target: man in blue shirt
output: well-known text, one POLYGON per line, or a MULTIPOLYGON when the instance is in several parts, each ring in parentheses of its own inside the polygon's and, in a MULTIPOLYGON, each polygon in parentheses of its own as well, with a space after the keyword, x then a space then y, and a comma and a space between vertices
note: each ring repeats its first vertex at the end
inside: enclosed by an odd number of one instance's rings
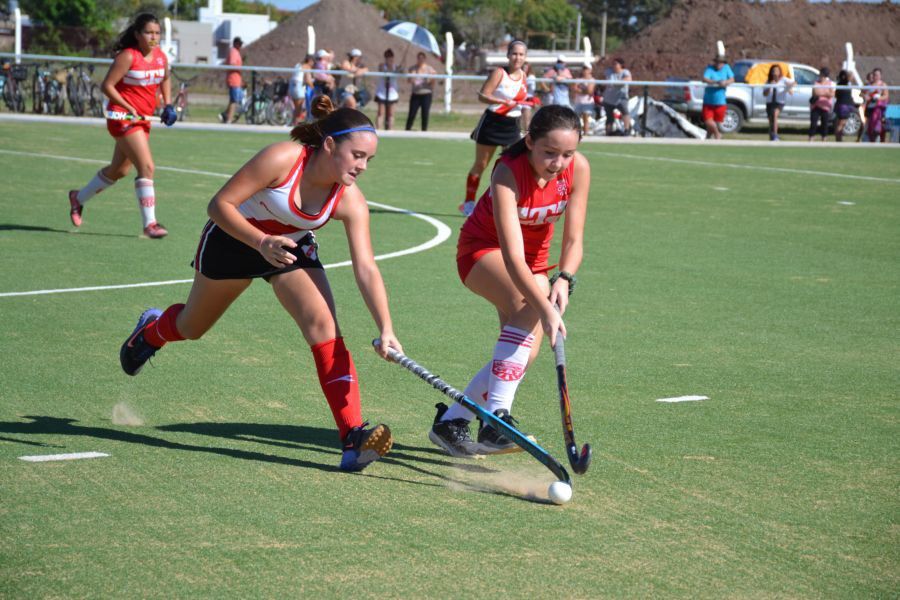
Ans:
POLYGON ((726 61, 725 56, 719 54, 714 59, 714 63, 707 66, 703 74, 703 82, 709 85, 705 88, 702 112, 702 119, 711 138, 720 140, 721 134, 716 123, 723 123, 727 107, 725 87, 734 82, 734 73, 726 61))

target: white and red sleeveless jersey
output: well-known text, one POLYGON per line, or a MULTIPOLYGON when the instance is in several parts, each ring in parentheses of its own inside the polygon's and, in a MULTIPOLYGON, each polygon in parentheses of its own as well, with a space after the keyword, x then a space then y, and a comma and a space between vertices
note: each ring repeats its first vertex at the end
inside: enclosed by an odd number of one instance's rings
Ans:
MULTIPOLYGON (((515 178, 518 195, 517 204, 526 260, 530 266, 547 264, 555 223, 565 212, 572 190, 574 175, 574 160, 560 173, 542 188, 538 184, 525 152, 516 157, 501 156, 497 161, 494 168, 501 163, 505 164, 511 171, 515 178)), ((465 254, 485 248, 500 247, 493 210, 493 200, 490 186, 476 204, 475 210, 462 225, 458 249, 460 254, 465 254)))
POLYGON ((240 205, 237 210, 253 225, 268 235, 280 235, 299 241, 309 231, 320 228, 331 218, 339 203, 344 191, 344 186, 335 183, 327 200, 317 214, 308 214, 298 207, 295 200, 304 168, 311 153, 310 149, 304 146, 298 158, 287 177, 279 184, 258 191, 240 205))
MULTIPOLYGON (((158 47, 153 47, 149 61, 145 58, 137 48, 126 48, 121 52, 130 52, 132 56, 132 64, 125 76, 114 86, 120 95, 137 110, 139 114, 147 116, 153 114, 157 104, 157 92, 159 84, 165 79, 167 68, 167 59, 164 52, 158 47)), ((125 108, 110 101, 108 109, 117 112, 126 112, 125 108)))
MULTIPOLYGON (((527 96, 526 78, 523 72, 518 79, 513 79, 506 69, 501 68, 502 77, 500 82, 492 95, 503 100, 514 100, 518 102, 524 101, 527 96)), ((521 115, 521 107, 518 106, 511 108, 504 104, 492 104, 487 109, 497 114, 515 119, 521 115)))

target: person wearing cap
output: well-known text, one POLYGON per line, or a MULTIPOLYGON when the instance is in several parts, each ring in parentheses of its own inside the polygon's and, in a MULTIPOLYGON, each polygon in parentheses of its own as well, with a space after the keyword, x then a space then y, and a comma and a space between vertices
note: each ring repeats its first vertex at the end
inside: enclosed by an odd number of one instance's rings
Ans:
POLYGON ((350 108, 357 108, 364 104, 363 99, 367 100, 361 92, 364 88, 361 77, 369 69, 361 64, 361 59, 362 53, 360 49, 354 48, 347 54, 347 58, 340 64, 340 69, 347 72, 350 76, 349 83, 339 90, 340 106, 350 108))
POLYGON ((702 117, 710 139, 721 139, 721 134, 718 127, 724 120, 727 107, 725 87, 734 82, 734 74, 731 68, 727 63, 725 55, 717 54, 714 58, 712 64, 707 65, 702 78, 703 82, 707 84, 704 93, 702 112, 702 117))
MULTIPOLYGON (((331 98, 335 90, 335 80, 334 76, 328 73, 317 72, 313 74, 313 84, 315 95, 325 95, 331 98)), ((318 49, 315 54, 314 70, 331 70, 333 56, 327 49, 318 49)))
POLYGON ((553 80, 549 91, 548 104, 555 104, 571 108, 570 91, 570 87, 567 81, 573 79, 573 75, 566 65, 565 60, 565 56, 561 54, 557 56, 556 62, 553 67, 545 71, 544 77, 553 80))
MULTIPOLYGON (((219 115, 221 121, 227 124, 232 123, 235 119, 235 114, 238 108, 242 105, 244 98, 244 91, 241 72, 240 70, 228 70, 226 77, 226 82, 229 92, 229 102, 225 111, 219 115)), ((243 62, 240 51, 243 45, 241 37, 235 37, 225 64, 231 66, 241 67, 243 62)))

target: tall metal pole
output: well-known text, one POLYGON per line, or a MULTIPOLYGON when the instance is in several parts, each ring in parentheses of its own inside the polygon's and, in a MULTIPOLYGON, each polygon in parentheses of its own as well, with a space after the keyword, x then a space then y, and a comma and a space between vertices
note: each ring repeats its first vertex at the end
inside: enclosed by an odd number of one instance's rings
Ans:
POLYGON ((606 43, 607 21, 607 12, 605 8, 602 14, 601 37, 601 43, 600 54, 603 59, 606 55, 606 43))
POLYGON ((576 28, 575 43, 575 47, 574 49, 577 53, 580 49, 581 32, 582 22, 582 14, 579 12, 577 16, 576 28))

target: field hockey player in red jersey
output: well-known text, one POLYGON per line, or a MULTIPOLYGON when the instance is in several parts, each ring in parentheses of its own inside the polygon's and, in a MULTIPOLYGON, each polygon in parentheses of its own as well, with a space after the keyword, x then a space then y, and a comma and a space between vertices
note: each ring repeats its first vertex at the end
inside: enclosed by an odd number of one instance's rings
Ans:
POLYGON ((350 108, 335 109, 327 95, 318 97, 311 112, 317 120, 297 125, 291 132, 291 140, 268 145, 240 169, 212 199, 208 207, 209 220, 203 230, 194 260, 195 278, 186 304, 173 304, 164 311, 152 308, 144 312, 120 351, 121 367, 132 376, 166 343, 202 337, 255 278, 264 278, 300 329, 313 354, 320 384, 333 415, 344 448, 340 469, 358 471, 388 452, 392 444, 391 430, 383 424, 369 429, 362 420, 357 376, 351 355, 345 346, 336 318, 335 305, 313 232, 333 218, 344 223, 357 284, 379 330, 379 353, 386 358, 388 348, 402 349, 393 332, 386 290, 372 251, 368 206, 356 183, 376 151, 378 140, 372 123, 363 113, 350 108))
POLYGON ((142 218, 144 235, 150 238, 161 238, 167 235, 167 230, 157 223, 155 214, 154 163, 149 144, 150 121, 142 118, 153 114, 156 107, 158 87, 161 91, 165 107, 159 120, 168 126, 174 125, 178 115, 171 104, 171 91, 167 58, 159 46, 160 36, 160 23, 154 15, 142 12, 117 39, 115 60, 101 85, 102 92, 109 98, 107 128, 116 143, 111 163, 98 171, 84 188, 69 191, 70 217, 74 226, 80 227, 86 202, 127 175, 133 165, 136 169, 135 192, 142 218), (108 118, 119 114, 121 118, 108 118))
POLYGON ((475 159, 467 175, 464 201, 459 206, 459 210, 468 217, 474 209, 476 196, 482 174, 487 167, 497 147, 506 148, 521 139, 519 120, 522 110, 521 104, 527 99, 527 90, 525 66, 527 50, 526 43, 517 40, 510 43, 507 51, 508 65, 494 70, 488 77, 478 93, 479 102, 489 104, 470 136, 476 143, 475 159))
MULTIPOLYGON (((576 282, 575 274, 583 258, 583 237, 590 178, 589 162, 577 150, 581 135, 581 123, 575 112, 566 106, 544 106, 533 115, 526 137, 505 150, 495 164, 490 185, 462 226, 458 243, 457 262, 459 276, 466 287, 492 304, 499 315, 501 330, 490 360, 478 371, 465 390, 465 395, 514 427, 517 423, 510 413, 515 393, 529 365, 537 355, 544 331, 550 336, 551 345, 555 345, 557 336, 567 334, 562 318, 576 282), (555 222, 565 215, 558 271, 550 277, 549 253, 555 222)), ((471 438, 468 424, 474 415, 457 402, 448 408, 441 402, 428 438, 451 455, 460 456, 514 452, 521 449, 492 427, 482 425, 474 442, 471 438)))

